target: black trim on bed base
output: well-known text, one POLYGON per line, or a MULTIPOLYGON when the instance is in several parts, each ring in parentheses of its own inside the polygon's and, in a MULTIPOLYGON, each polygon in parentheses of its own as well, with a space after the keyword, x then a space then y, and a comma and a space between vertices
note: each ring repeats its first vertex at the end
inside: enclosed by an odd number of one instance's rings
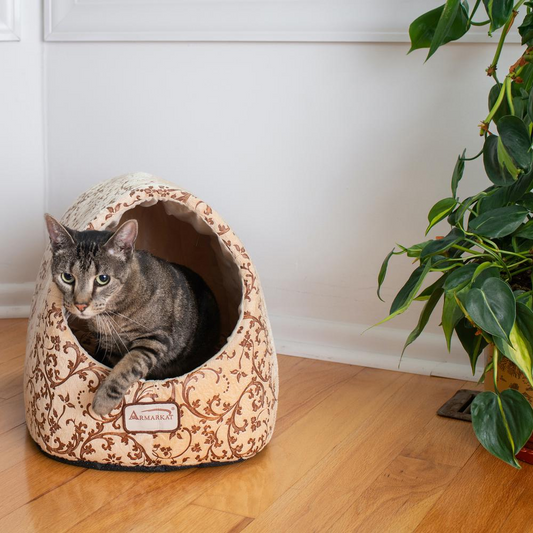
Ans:
POLYGON ((85 468, 108 471, 125 471, 148 472, 164 472, 189 469, 194 468, 200 468, 221 466, 239 463, 244 461, 244 459, 239 459, 234 461, 222 462, 200 463, 202 464, 175 466, 171 465, 141 466, 124 466, 112 464, 100 463, 92 461, 74 460, 70 460, 52 455, 46 452, 36 443, 35 444, 40 452, 52 459, 59 462, 85 468))

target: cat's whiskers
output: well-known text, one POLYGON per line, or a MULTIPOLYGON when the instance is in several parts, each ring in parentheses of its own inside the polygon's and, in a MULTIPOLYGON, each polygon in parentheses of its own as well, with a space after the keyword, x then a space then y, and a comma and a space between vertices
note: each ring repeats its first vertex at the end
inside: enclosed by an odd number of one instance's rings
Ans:
POLYGON ((103 336, 104 340, 104 345, 105 349, 103 358, 102 362, 105 363, 108 359, 107 352, 108 354, 108 349, 107 334, 104 328, 106 325, 102 317, 100 317, 96 316, 97 321, 97 325, 99 333, 99 348, 102 344, 101 339, 103 336))
POLYGON ((108 311, 104 314, 110 314, 122 317, 123 318, 143 328, 143 329, 147 329, 146 325, 143 325, 133 319, 132 318, 117 312, 109 311, 108 311))
MULTIPOLYGON (((125 354, 129 351, 124 342, 122 338, 115 327, 115 326, 119 329, 120 329, 118 325, 107 313, 104 313, 109 321, 108 323, 116 335, 116 337, 120 340, 125 350, 125 354)), ((119 353, 121 351, 120 347, 117 342, 117 348, 119 349, 119 353)))
POLYGON ((108 360, 111 365, 111 356, 113 353, 113 347, 117 344, 112 331, 110 325, 106 319, 102 315, 102 322, 106 328, 106 350, 105 354, 106 358, 109 351, 109 356, 108 360))
POLYGON ((106 357, 109 349, 110 355, 111 355, 113 351, 113 347, 115 346, 116 342, 109 324, 107 320, 102 316, 101 317, 102 323, 103 323, 106 329, 106 357))

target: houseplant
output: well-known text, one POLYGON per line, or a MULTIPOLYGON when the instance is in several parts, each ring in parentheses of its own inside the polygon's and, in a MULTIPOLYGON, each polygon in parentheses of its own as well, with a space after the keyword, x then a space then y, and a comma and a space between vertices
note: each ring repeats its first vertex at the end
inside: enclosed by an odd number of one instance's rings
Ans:
POLYGON ((458 40, 474 26, 486 26, 489 33, 500 31, 494 57, 486 72, 495 81, 488 95, 488 114, 479 126, 483 149, 476 155, 468 158, 464 150, 457 160, 451 177, 451 195, 438 201, 429 211, 426 233, 441 221, 449 224, 448 233, 441 237, 393 250, 385 258, 378 276, 378 297, 392 256, 403 254, 415 259, 417 267, 395 297, 385 322, 402 313, 416 300, 425 301, 418 323, 407 339, 404 349, 420 335, 439 301, 443 299, 442 326, 448 349, 454 330, 467 353, 474 373, 480 355, 487 345, 493 350, 492 360, 485 367, 482 380, 488 372, 494 381, 494 391, 481 392, 474 400, 471 410, 474 431, 481 444, 494 455, 515 467, 520 468, 515 456, 529 439, 533 430, 533 409, 525 397, 513 388, 501 391, 498 387, 498 372, 503 361, 511 360, 532 385, 533 347, 533 159, 532 142, 533 120, 533 2, 522 0, 477 0, 471 10, 465 0, 447 0, 445 4, 420 16, 410 25, 411 51, 428 47, 428 60, 443 44, 458 40), (498 65, 502 49, 520 9, 525 10, 525 17, 518 29, 524 49, 505 75, 499 76, 498 65), (487 188, 474 195, 462 199, 457 193, 467 163, 481 157, 487 177, 487 188), (432 284, 424 283, 431 271, 440 275, 432 284))

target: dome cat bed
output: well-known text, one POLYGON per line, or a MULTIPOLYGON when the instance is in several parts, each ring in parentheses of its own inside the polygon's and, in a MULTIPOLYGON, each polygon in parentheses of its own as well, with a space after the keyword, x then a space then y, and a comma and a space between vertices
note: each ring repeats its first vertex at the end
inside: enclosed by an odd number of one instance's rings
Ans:
POLYGON ((120 222, 134 217, 139 223, 138 248, 148 250, 157 256, 188 266, 200 274, 212 289, 219 305, 225 344, 220 351, 198 368, 182 376, 163 380, 142 380, 130 387, 122 403, 102 418, 92 411, 91 402, 98 387, 109 372, 109 368, 98 362, 83 348, 64 316, 61 294, 51 279, 51 252, 49 246, 44 255, 31 308, 24 377, 26 420, 30 435, 43 452, 56 459, 95 468, 116 469, 162 470, 232 462, 250 458, 264 448, 272 436, 276 417, 278 393, 278 367, 272 336, 259 280, 249 257, 234 233, 207 204, 173 185, 146 174, 132 174, 107 181, 82 194, 61 220, 64 224, 75 229, 115 229, 120 222))

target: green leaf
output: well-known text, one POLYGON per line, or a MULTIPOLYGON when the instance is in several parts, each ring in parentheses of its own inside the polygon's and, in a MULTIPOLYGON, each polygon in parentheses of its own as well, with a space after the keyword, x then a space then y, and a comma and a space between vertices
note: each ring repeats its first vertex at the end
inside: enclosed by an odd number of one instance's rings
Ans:
MULTIPOLYGON (((533 387, 531 352, 533 345, 530 344, 528 336, 523 334, 518 324, 516 323, 511 331, 510 338, 512 346, 509 345, 501 339, 497 337, 494 337, 494 341, 499 351, 517 366, 528 380, 533 387)), ((524 304, 517 304, 524 306, 524 304)))
POLYGON ((455 296, 452 292, 445 292, 442 316, 442 326, 446 341, 448 352, 451 348, 451 340, 453 332, 457 324, 464 316, 462 311, 457 304, 455 296))
POLYGON ((438 280, 439 285, 435 289, 426 303, 420 315, 418 323, 414 330, 409 335, 403 348, 401 356, 403 355, 407 347, 419 337, 427 324, 432 313, 441 297, 444 292, 442 288, 444 281, 444 276, 438 280))
POLYGON ((533 170, 520 176, 516 182, 510 187, 510 193, 509 202, 515 202, 522 198, 526 193, 532 189, 533 185, 533 170))
POLYGON ((518 118, 523 121, 527 118, 527 109, 529 101, 529 96, 526 92, 525 97, 522 93, 518 96, 513 97, 514 115, 518 118))
POLYGON ((452 175, 451 187, 453 198, 457 198, 457 189, 459 182, 462 178, 464 172, 465 162, 464 158, 466 153, 466 148, 458 158, 452 175))
POLYGON ((519 368, 533 387, 533 365, 532 361, 533 351, 533 311, 524 304, 517 302, 517 311, 516 322, 511 332, 510 337, 512 347, 495 339, 496 345, 501 352, 519 368))
MULTIPOLYGON (((426 48, 431 48, 442 15, 445 9, 445 4, 422 15, 412 22, 409 28, 409 32, 411 43, 411 47, 409 53, 417 49, 426 48)), ((460 39, 467 32, 468 13, 464 6, 461 5, 447 32, 439 46, 451 41, 460 39)), ((447 17, 442 24, 446 24, 450 21, 447 17)))
POLYGON ((419 258, 422 250, 428 244, 433 241, 429 240, 421 243, 416 244, 408 248, 406 248, 400 245, 398 245, 402 250, 402 251, 406 253, 408 257, 415 258, 419 258))
POLYGON ((445 282, 444 287, 445 291, 459 290, 468 284, 472 278, 478 266, 478 263, 469 263, 454 270, 448 277, 445 282))
POLYGON ((380 294, 380 290, 383 283, 385 279, 387 271, 389 261, 392 255, 394 254, 395 249, 394 247, 388 255, 387 255, 382 264, 378 275, 378 283, 377 294, 378 298, 382 301, 385 301, 381 298, 380 294))
POLYGON ((432 271, 437 272, 448 272, 452 270, 457 267, 457 263, 449 260, 449 258, 444 255, 435 255, 431 257, 432 265, 432 271))
POLYGON ((436 224, 448 216, 454 208, 457 202, 456 202, 455 198, 445 198, 436 203, 431 209, 428 215, 429 224, 426 230, 425 235, 427 235, 431 228, 436 224))
POLYGON ((491 238, 496 238, 503 237, 512 233, 521 225, 528 212, 524 207, 514 205, 500 208, 485 213, 472 220, 469 225, 469 230, 474 233, 491 238))
MULTIPOLYGON (((527 114, 530 121, 533 121, 533 87, 532 87, 529 94, 529 98, 527 106, 527 114)), ((531 14, 527 16, 532 16, 533 14, 531 14)), ((533 73, 533 68, 532 71, 533 73)))
POLYGON ((520 392, 508 388, 499 395, 492 392, 483 392, 477 395, 473 401, 471 407, 473 429, 479 441, 490 453, 516 468, 521 468, 514 455, 525 445, 533 430, 533 408, 520 392))
POLYGON ((441 286, 445 280, 448 275, 449 274, 445 274, 436 281, 430 285, 419 294, 415 299, 417 301, 424 301, 428 300, 435 290, 441 286))
POLYGON ((396 316, 404 312, 410 305, 414 299, 431 267, 431 260, 420 266, 411 274, 408 280, 397 295, 392 304, 389 316, 374 325, 376 326, 382 324, 390 320, 396 316))
MULTIPOLYGON (((524 90, 529 93, 529 92, 533 87, 533 66, 531 63, 527 63, 523 68, 520 76, 523 81, 521 85, 524 90)), ((511 113, 506 113, 509 114, 511 113)))
POLYGON ((527 171, 531 168, 532 159, 531 144, 531 139, 527 127, 523 121, 515 116, 509 115, 501 118, 497 124, 497 128, 503 145, 517 167, 527 171))
POLYGON ((510 342, 509 336, 515 322, 516 312, 516 302, 512 291, 508 284, 500 279, 491 277, 485 280, 480 288, 473 288, 464 295, 460 297, 460 299, 470 317, 479 328, 494 336, 500 337, 510 342))
POLYGON ((455 327, 456 333, 462 345, 469 357, 473 375, 475 374, 477 362, 479 356, 487 345, 487 343, 482 335, 478 334, 477 329, 472 326, 466 318, 463 318, 458 321, 455 327))
MULTIPOLYGON (((493 118, 494 123, 497 125, 498 121, 504 116, 511 114, 509 107, 508 102, 506 98, 504 98, 495 114, 493 118)), ((501 89, 501 84, 494 84, 489 93, 488 102, 488 109, 490 113, 495 104, 499 96, 501 89)))
POLYGON ((504 166, 503 168, 498 157, 498 151, 499 137, 496 135, 490 135, 486 137, 483 150, 483 160, 485 171, 489 179, 496 185, 504 187, 508 187, 514 184, 516 181, 504 166))
POLYGON ((501 137, 499 139, 498 137, 497 154, 499 163, 502 171, 507 170, 512 177, 515 182, 521 171, 516 167, 514 162, 503 144, 501 137))
POLYGON ((530 193, 526 193, 520 200, 519 203, 531 212, 533 211, 533 193, 529 192, 530 193))
MULTIPOLYGON (((434 54, 441 45, 443 45, 446 38, 449 34, 460 10, 461 6, 461 0, 447 0, 439 20, 433 36, 427 58, 428 59, 434 54)), ((465 23, 465 34, 467 29, 465 23)))
POLYGON ((479 215, 498 208, 503 207, 509 204, 510 202, 511 191, 512 187, 495 187, 494 191, 491 192, 488 196, 484 197, 479 201, 477 211, 479 215))
POLYGON ((529 221, 521 227, 519 229, 515 235, 515 236, 520 237, 526 239, 532 239, 533 241, 533 221, 529 221))
POLYGON ((513 5, 513 0, 483 0, 484 6, 491 22, 490 28, 490 32, 492 32, 503 26, 511 16, 513 5))
POLYGON ((453 228, 448 235, 441 239, 437 239, 432 241, 427 245, 423 249, 420 255, 420 259, 423 260, 433 255, 439 254, 446 251, 452 246, 462 240, 465 236, 464 232, 458 228, 453 228))
POLYGON ((530 42, 533 38, 533 14, 529 12, 525 17, 522 24, 518 28, 519 33, 522 37, 521 44, 524 45, 530 42))
POLYGON ((391 306, 390 314, 394 314, 399 310, 404 308, 415 298, 416 294, 420 288, 425 277, 429 271, 431 265, 429 261, 424 265, 422 265, 415 269, 407 281, 396 296, 391 306))
POLYGON ((500 279, 500 269, 491 262, 486 262, 478 266, 472 278, 472 288, 481 288, 485 281, 490 278, 495 278, 500 279))

